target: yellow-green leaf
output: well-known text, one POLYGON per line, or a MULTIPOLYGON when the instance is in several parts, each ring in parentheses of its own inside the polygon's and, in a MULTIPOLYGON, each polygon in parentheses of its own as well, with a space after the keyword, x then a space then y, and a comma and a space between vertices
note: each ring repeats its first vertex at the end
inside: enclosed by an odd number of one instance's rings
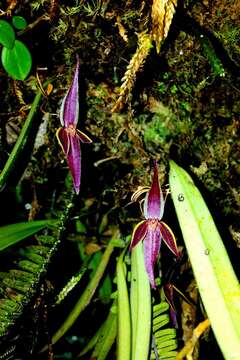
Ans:
POLYGON ((224 245, 216 227, 212 217, 199 191, 186 171, 171 161, 170 164, 170 187, 173 200, 183 237, 202 299, 204 305, 216 338, 226 360, 235 360, 240 359, 240 287, 224 245))

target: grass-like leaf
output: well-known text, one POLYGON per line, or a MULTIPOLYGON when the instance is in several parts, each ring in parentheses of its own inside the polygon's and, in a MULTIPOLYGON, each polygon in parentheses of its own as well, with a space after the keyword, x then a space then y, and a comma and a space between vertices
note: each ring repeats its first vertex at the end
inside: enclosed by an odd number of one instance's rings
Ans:
MULTIPOLYGON (((94 275, 76 303, 66 319, 55 333, 52 338, 52 344, 54 344, 67 332, 90 302, 103 276, 105 270, 109 261, 114 248, 111 241, 110 241, 105 250, 101 260, 96 271, 94 275)), ((45 346, 41 349, 41 353, 42 352, 47 350, 47 346, 45 346)))
POLYGON ((126 249, 125 249, 120 256, 117 262, 117 277, 118 299, 118 333, 117 356, 117 360, 130 360, 131 356, 131 326, 130 307, 128 291, 126 278, 127 274, 127 270, 124 261, 124 257, 126 249))
POLYGON ((98 360, 102 359, 103 360, 106 358, 114 342, 117 335, 117 302, 115 299, 109 311, 107 319, 105 320, 97 331, 89 341, 82 351, 78 354, 77 358, 81 357, 94 348, 91 358, 98 360))
POLYGON ((22 240, 34 234, 42 229, 48 225, 52 223, 52 221, 50 220, 40 220, 38 221, 22 222, 13 224, 5 225, 7 226, 0 227, 0 251, 1 251, 10 246, 17 243, 22 240))
POLYGON ((185 243, 200 293, 214 333, 219 345, 226 360, 240 359, 240 287, 227 253, 212 217, 199 191, 186 171, 185 171, 171 160, 170 165, 170 187, 173 200, 185 243))
POLYGON ((114 303, 109 312, 109 314, 103 326, 102 331, 99 337, 98 337, 96 345, 92 354, 91 359, 101 360, 105 360, 115 340, 117 333, 117 318, 116 307, 115 303, 114 303))
POLYGON ((151 324, 151 295, 149 279, 145 269, 143 247, 142 242, 140 242, 132 249, 131 256, 131 286, 130 301, 131 305, 132 327, 132 360, 147 360, 148 358, 150 346, 151 324))

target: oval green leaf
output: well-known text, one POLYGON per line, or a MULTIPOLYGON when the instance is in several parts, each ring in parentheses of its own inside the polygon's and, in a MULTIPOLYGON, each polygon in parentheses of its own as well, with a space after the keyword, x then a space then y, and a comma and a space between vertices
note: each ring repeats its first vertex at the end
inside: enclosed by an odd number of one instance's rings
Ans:
POLYGON ((6 71, 13 79, 18 80, 23 80, 26 78, 30 71, 32 63, 32 60, 31 55, 28 49, 21 41, 17 40, 16 40, 13 48, 9 49, 3 46, 1 58, 3 66, 6 71))
POLYGON ((235 360, 240 359, 240 287, 224 245, 216 227, 212 217, 199 191, 193 182, 189 174, 175 163, 171 160, 170 165, 170 178, 169 178, 171 193, 184 240, 195 276, 200 294, 216 338, 226 360, 235 360))
POLYGON ((15 33, 12 27, 8 22, 4 20, 0 20, 0 43, 5 47, 9 49, 13 48, 15 40, 15 33))
POLYGON ((20 16, 13 16, 12 21, 13 24, 16 29, 21 30, 25 29, 27 25, 27 23, 24 17, 20 16))
POLYGON ((0 251, 1 251, 12 245, 17 243, 22 240, 32 235, 54 222, 53 220, 39 220, 37 221, 23 222, 12 224, 7 225, 2 227, 0 227, 0 251))

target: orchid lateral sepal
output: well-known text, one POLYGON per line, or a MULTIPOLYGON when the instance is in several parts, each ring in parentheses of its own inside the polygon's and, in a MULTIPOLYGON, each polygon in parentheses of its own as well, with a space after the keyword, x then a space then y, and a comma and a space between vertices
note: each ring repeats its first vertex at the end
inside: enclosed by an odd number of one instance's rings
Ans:
POLYGON ((172 253, 177 257, 181 256, 180 255, 180 254, 177 247, 176 240, 175 236, 171 229, 167 224, 162 221, 160 223, 161 235, 164 242, 172 253))
POLYGON ((145 238, 147 230, 147 224, 145 220, 142 221, 136 225, 133 231, 132 238, 130 245, 130 250, 131 252, 132 248, 138 244, 138 242, 142 241, 145 238))
MULTIPOLYGON (((67 136, 67 146, 60 138, 61 135, 58 135, 63 131, 68 129, 62 128, 58 128, 57 132, 56 130, 56 135, 58 142, 66 156, 69 152, 70 145, 69 136, 67 136)), ((85 134, 79 130, 78 129, 74 129, 76 133, 77 136, 81 142, 86 143, 92 143, 92 140, 85 134)))

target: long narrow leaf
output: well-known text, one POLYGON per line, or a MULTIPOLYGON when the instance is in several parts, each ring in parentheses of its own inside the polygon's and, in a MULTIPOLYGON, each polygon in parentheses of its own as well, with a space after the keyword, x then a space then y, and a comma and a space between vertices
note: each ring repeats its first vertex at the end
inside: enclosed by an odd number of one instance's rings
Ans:
POLYGON ((5 225, 7 226, 0 227, 0 251, 1 251, 10 246, 17 243, 22 240, 34 234, 48 225, 53 221, 49 220, 40 220, 38 221, 22 222, 13 224, 5 225))
MULTIPOLYGON (((110 241, 106 248, 96 271, 93 277, 87 286, 77 302, 65 320, 60 327, 52 337, 52 344, 54 344, 67 332, 90 302, 102 278, 109 261, 114 248, 113 244, 112 246, 112 241, 110 241)), ((40 352, 46 351, 47 347, 48 346, 44 346, 40 352)))
POLYGON ((102 333, 99 337, 95 348, 91 357, 91 359, 101 360, 105 360, 114 342, 117 335, 117 318, 116 307, 114 304, 111 308, 107 319, 102 333))
POLYGON ((148 358, 150 346, 151 324, 151 294, 149 281, 148 276, 145 269, 143 249, 142 242, 141 242, 132 249, 131 258, 131 295, 130 293, 131 301, 132 327, 132 360, 147 360, 148 358))
POLYGON ((185 243, 200 293, 218 343, 226 360, 235 360, 240 359, 240 287, 230 262, 229 258, 211 215, 199 191, 194 184, 190 176, 181 168, 172 161, 170 162, 170 186, 173 200, 185 243))
POLYGON ((95 347, 93 354, 97 360, 100 352, 102 353, 104 352, 106 356, 111 348, 112 345, 116 337, 117 333, 117 302, 115 299, 109 311, 109 313, 107 319, 105 320, 97 331, 94 335, 88 342, 82 351, 78 354, 77 358, 79 358, 84 355, 88 352, 94 347, 95 347), (108 335, 110 337, 107 339, 108 335), (107 347, 106 345, 107 343, 108 345, 107 347), (105 342, 105 346, 104 345, 105 342))
POLYGON ((130 360, 131 354, 131 328, 130 309, 129 298, 126 277, 126 266, 124 262, 124 257, 126 249, 125 249, 120 256, 117 262, 117 277, 118 299, 118 329, 117 360, 130 360))

